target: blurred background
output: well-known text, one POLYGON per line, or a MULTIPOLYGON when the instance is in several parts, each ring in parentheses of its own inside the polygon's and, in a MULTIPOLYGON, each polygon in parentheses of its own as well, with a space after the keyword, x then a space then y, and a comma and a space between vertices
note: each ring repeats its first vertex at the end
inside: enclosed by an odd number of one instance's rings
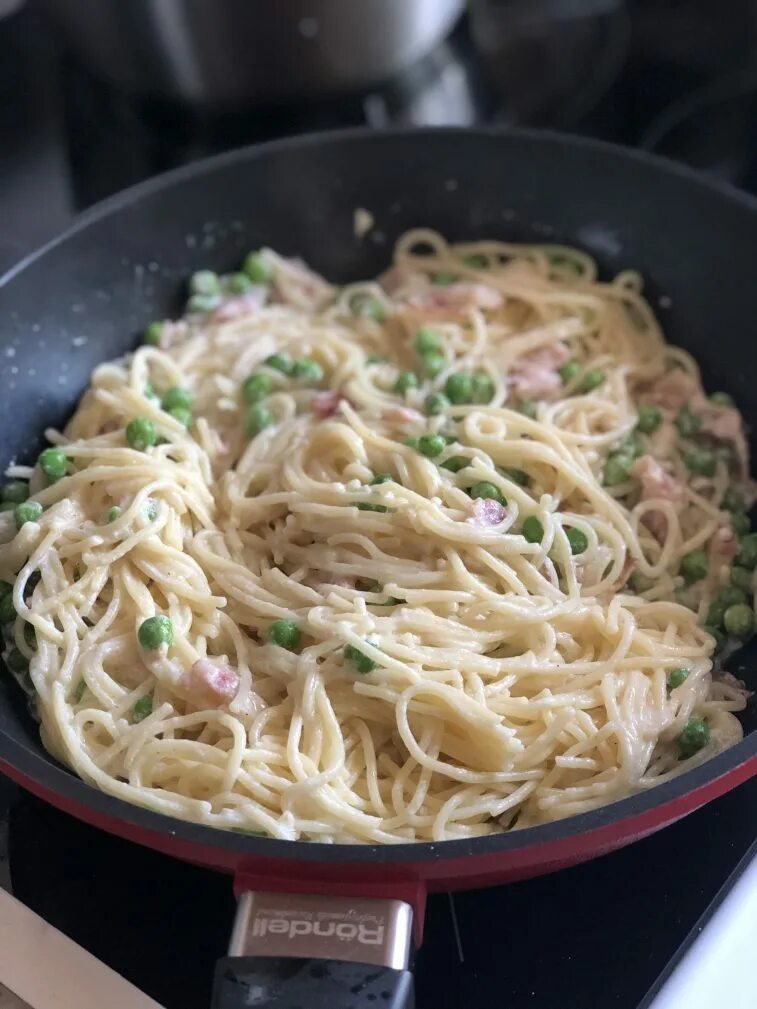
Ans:
POLYGON ((0 269, 63 227, 73 214, 113 192, 156 173, 215 152, 286 134, 362 124, 378 129, 395 124, 522 124, 568 130, 655 150, 752 189, 757 189, 757 140, 753 126, 757 92, 757 0, 491 0, 286 0, 269 3, 225 0, 0 0, 0 269))

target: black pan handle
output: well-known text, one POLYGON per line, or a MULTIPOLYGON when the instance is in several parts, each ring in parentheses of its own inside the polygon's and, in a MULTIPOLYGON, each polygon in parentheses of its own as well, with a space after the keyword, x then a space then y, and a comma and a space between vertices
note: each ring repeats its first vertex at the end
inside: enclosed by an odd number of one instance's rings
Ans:
POLYGON ((412 973, 407 969, 411 948, 412 908, 401 900, 248 891, 241 895, 229 949, 229 956, 219 961, 215 970, 212 1009, 269 1009, 339 1009, 346 1006, 352 1009, 414 1009, 412 973))

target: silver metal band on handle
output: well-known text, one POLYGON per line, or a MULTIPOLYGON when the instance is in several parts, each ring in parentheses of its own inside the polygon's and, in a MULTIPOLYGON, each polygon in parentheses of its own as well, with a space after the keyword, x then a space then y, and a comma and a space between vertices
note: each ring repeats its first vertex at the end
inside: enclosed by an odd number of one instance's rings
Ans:
POLYGON ((294 957, 312 959, 331 959, 386 966, 399 971, 407 968, 410 954, 413 913, 409 904, 399 900, 266 892, 246 892, 240 897, 229 949, 229 956, 294 957))

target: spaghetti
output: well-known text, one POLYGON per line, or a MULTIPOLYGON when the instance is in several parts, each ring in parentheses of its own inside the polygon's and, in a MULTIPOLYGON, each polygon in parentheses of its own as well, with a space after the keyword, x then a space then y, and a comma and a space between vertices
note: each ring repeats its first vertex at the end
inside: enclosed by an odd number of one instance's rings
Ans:
POLYGON ((5 580, 6 662, 33 698, 45 746, 86 781, 122 799, 211 826, 285 838, 354 843, 454 839, 542 823, 595 807, 664 781, 739 740, 746 690, 720 666, 730 647, 752 633, 756 547, 743 517, 752 495, 740 415, 724 395, 705 398, 696 364, 684 351, 667 345, 633 272, 602 283, 591 258, 573 249, 484 242, 449 245, 433 231, 415 231, 399 240, 392 269, 377 281, 335 289, 303 265, 266 249, 251 255, 238 275, 196 274, 184 319, 153 325, 135 353, 100 367, 64 433, 47 432, 51 445, 34 468, 13 466, 0 521, 0 576, 5 580))

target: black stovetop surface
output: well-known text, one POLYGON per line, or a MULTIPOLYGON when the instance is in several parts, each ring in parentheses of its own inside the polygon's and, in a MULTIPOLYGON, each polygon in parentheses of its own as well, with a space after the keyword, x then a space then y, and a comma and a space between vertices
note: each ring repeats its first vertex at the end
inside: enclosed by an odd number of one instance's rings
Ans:
MULTIPOLYGON (((432 895, 428 902, 424 943, 417 956, 415 974, 418 1009, 600 1009, 638 1009, 651 987, 709 906, 757 834, 757 778, 656 835, 587 864, 536 879, 478 891, 432 895)), ((214 961, 226 951, 235 905, 230 878, 182 863, 86 826, 5 782, 0 794, 0 820, 6 843, 3 884, 32 909, 169 1009, 207 1009, 214 961)))
MULTIPOLYGON (((77 210, 144 177, 219 150, 293 132, 357 124, 493 122, 553 126, 660 151, 749 188, 757 190, 757 139, 752 125, 757 97, 757 14, 752 0, 729 0, 728 11, 706 0, 603 0, 585 5, 595 13, 580 23, 549 25, 549 11, 582 5, 534 0, 547 13, 520 50, 507 47, 483 59, 467 26, 399 81, 340 103, 203 117, 159 102, 136 101, 99 82, 57 46, 33 6, 0 23, 0 93, 17 98, 0 105, 0 270, 63 226, 77 210), (551 66, 536 90, 529 66, 551 66)), ((488 890, 430 897, 424 944, 416 959, 418 1009, 470 1006, 483 1009, 639 1009, 649 991, 728 880, 757 834, 757 779, 666 830, 627 849, 551 876, 488 890)), ((25 903, 169 1009, 207 1009, 214 959, 225 952, 234 910, 230 879, 144 850, 81 824, 0 780, 0 837, 4 839, 1 881, 25 903)))

